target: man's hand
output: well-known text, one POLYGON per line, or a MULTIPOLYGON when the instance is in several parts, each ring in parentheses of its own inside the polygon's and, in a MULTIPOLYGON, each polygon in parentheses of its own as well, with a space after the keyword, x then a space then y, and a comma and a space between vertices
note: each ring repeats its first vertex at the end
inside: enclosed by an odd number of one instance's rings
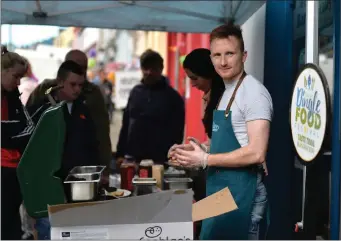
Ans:
POLYGON ((177 149, 180 149, 188 151, 194 150, 192 146, 193 145, 187 144, 176 144, 174 145, 169 149, 168 154, 168 158, 173 158, 175 153, 176 148, 177 149))
POLYGON ((192 150, 185 150, 180 148, 176 148, 175 151, 174 157, 180 165, 188 168, 201 167, 206 167, 207 163, 208 156, 209 154, 202 150, 202 148, 193 142, 191 140, 189 144, 190 146, 191 144, 192 150))
POLYGON ((180 144, 182 145, 175 144, 170 148, 168 152, 169 164, 172 166, 177 167, 181 167, 181 165, 177 160, 175 156, 175 150, 177 149, 188 150, 186 151, 194 150, 192 146, 189 144, 180 144))
MULTIPOLYGON (((179 144, 181 145, 176 144, 174 145, 169 149, 168 154, 168 158, 170 158, 170 159, 174 156, 175 152, 175 149, 179 148, 180 149, 190 151, 194 150, 193 146, 190 144, 179 144)), ((191 142, 192 138, 195 142, 200 143, 197 139, 192 137, 188 137, 188 141, 189 139, 191 142)))

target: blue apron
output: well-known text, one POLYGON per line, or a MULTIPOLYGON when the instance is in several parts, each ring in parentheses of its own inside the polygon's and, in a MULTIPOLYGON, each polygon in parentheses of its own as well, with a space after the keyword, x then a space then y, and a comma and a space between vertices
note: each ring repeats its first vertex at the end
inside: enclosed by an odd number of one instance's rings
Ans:
MULTIPOLYGON (((249 167, 237 168, 209 167, 207 171, 206 192, 207 196, 219 191, 224 188, 228 187, 238 207, 238 209, 228 213, 207 219, 203 220, 200 239, 205 240, 247 240, 251 221, 251 213, 257 185, 257 169, 254 165, 249 167)), ((232 127, 231 116, 233 114, 230 110, 237 90, 245 76, 245 72, 237 84, 226 110, 222 111, 215 110, 213 118, 212 136, 210 150, 211 154, 231 152, 241 147, 235 135, 232 127)))

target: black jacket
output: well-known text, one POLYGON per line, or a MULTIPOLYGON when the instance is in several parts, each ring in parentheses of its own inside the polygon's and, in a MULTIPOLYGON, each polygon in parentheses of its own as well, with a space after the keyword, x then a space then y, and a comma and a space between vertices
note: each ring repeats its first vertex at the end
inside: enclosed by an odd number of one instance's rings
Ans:
POLYGON ((7 100, 8 118, 7 120, 1 120, 1 148, 12 150, 17 150, 22 154, 25 148, 34 129, 34 124, 28 113, 25 108, 24 108, 20 99, 20 94, 18 88, 13 91, 9 92, 2 90, 2 94, 1 98, 5 98, 7 100))
POLYGON ((66 139, 64 145, 64 149, 62 166, 63 172, 61 176, 65 178, 67 174, 73 167, 78 166, 83 166, 100 165, 99 156, 99 144, 96 137, 95 127, 92 119, 88 109, 84 101, 84 98, 80 98, 73 102, 71 113, 71 115, 66 107, 65 110, 66 132, 66 139))
POLYGON ((151 86, 142 83, 136 86, 131 90, 127 106, 124 112, 123 119, 123 124, 120 133, 117 149, 117 156, 122 157, 125 155, 130 155, 134 157, 138 160, 147 159, 152 159, 157 163, 164 163, 167 159, 167 154, 170 147, 176 143, 182 143, 184 134, 185 111, 184 102, 181 96, 163 79, 158 84, 151 86))
MULTIPOLYGON (((89 113, 84 97, 81 96, 72 103, 71 113, 69 112, 67 104, 64 107, 64 114, 66 126, 66 131, 62 163, 60 171, 55 174, 63 180, 65 179, 68 173, 73 167, 77 166, 100 165, 99 160, 98 142, 97 141, 94 123, 89 113)), ((28 109, 32 112, 38 110, 40 117, 45 110, 51 106, 46 97, 41 103, 31 103, 28 109)))
MULTIPOLYGON (((85 81, 82 92, 85 98, 87 107, 94 122, 97 137, 97 141, 99 142, 100 158, 99 160, 102 165, 110 166, 110 162, 112 158, 111 142, 110 137, 110 126, 108 112, 104 100, 103 95, 99 87, 89 81, 85 81)), ((38 103, 42 103, 45 98, 45 91, 51 87, 58 85, 56 79, 46 79, 36 87, 36 88, 31 94, 27 102, 26 107, 29 107, 38 103)))

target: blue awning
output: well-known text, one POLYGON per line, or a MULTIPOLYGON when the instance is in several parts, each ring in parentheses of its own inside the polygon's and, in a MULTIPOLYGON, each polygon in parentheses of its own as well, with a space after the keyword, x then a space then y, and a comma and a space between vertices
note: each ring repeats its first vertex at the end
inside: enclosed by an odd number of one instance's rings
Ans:
POLYGON ((214 28, 221 24, 225 23, 230 17, 234 17, 237 24, 242 24, 266 2, 264 1, 202 1, 68 1, 64 0, 58 1, 38 1, 29 0, 25 1, 2 1, 1 12, 1 24, 20 24, 43 25, 89 27, 100 28, 125 29, 132 30, 149 30, 175 32, 209 32, 214 28))

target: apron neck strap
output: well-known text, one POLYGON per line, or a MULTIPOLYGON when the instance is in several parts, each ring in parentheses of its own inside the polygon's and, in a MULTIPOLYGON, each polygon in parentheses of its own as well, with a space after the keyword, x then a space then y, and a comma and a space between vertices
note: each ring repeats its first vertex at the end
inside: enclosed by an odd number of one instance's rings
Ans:
POLYGON ((242 82, 246 76, 247 75, 245 71, 244 70, 234 90, 229 102, 225 111, 225 116, 227 119, 230 111, 230 109, 231 107, 235 98, 237 91, 240 86, 242 82))

